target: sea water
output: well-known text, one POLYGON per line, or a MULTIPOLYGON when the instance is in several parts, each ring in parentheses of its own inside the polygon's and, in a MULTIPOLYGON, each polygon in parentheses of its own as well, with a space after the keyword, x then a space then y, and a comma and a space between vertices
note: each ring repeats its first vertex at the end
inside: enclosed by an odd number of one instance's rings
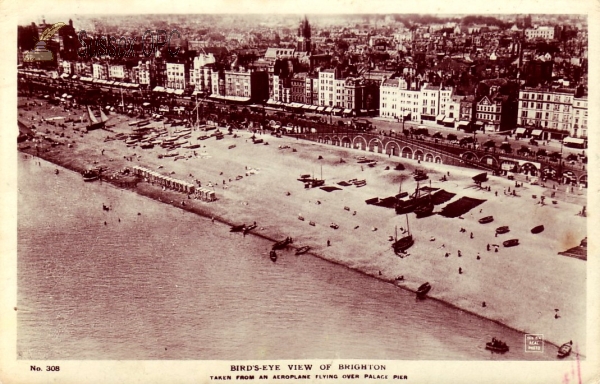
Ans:
POLYGON ((54 172, 58 167, 42 160, 19 153, 18 167, 17 350, 19 359, 191 359, 395 359, 418 360, 554 359, 556 348, 546 348, 545 353, 525 353, 523 334, 432 300, 417 301, 414 295, 390 284, 309 255, 296 256, 292 249, 280 251, 276 264, 269 259, 270 242, 251 235, 230 232, 227 226, 101 182, 85 183, 79 174, 61 168, 58 176, 54 172), (505 341, 512 347, 506 355, 492 354, 483 347, 493 336, 505 341))

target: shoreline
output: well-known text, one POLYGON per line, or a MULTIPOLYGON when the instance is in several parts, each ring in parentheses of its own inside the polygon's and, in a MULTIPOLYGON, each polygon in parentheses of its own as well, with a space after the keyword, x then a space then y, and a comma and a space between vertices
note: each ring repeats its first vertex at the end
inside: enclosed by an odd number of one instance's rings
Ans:
MULTIPOLYGON (((111 187, 135 193, 140 196, 150 199, 158 203, 166 204, 178 209, 194 214, 208 220, 213 220, 218 223, 231 227, 236 224, 230 222, 225 219, 218 216, 213 216, 208 212, 203 212, 195 209, 189 205, 182 206, 175 203, 161 200, 160 197, 151 193, 144 193, 134 187, 133 188, 119 185, 118 183, 107 180, 100 181, 110 185, 111 187)), ((396 284, 395 280, 373 275, 359 269, 354 268, 339 261, 333 260, 312 251, 308 251, 303 255, 309 255, 330 263, 341 266, 349 270, 394 286, 394 287, 411 293, 416 294, 416 290, 402 285, 396 284)), ((484 320, 492 322, 513 331, 526 335, 528 332, 514 327, 500 321, 460 307, 448 301, 444 300, 428 295, 426 300, 433 300, 448 307, 468 314, 484 320)), ((43 157, 28 153, 19 149, 18 152, 32 157, 41 159, 49 163, 80 175, 83 170, 79 171, 74 167, 72 168, 43 157)), ((278 240, 254 230, 247 234, 275 243, 278 240)), ((560 344, 544 339, 544 343, 559 348, 560 344)), ((586 355, 581 353, 573 353, 573 356, 586 357, 586 355)), ((174 191, 157 191, 160 192, 166 192, 181 195, 174 191)), ((297 249, 299 247, 291 246, 291 248, 297 249)), ((299 254, 297 257, 303 256, 299 254)))
MULTIPOLYGON (((128 147, 119 140, 103 141, 117 132, 130 133, 129 118, 122 115, 111 115, 115 122, 110 131, 98 130, 84 134, 79 130, 85 125, 58 127, 32 120, 37 127, 36 141, 41 147, 39 158, 79 173, 93 164, 106 166, 111 173, 120 177, 119 171, 136 164, 185 181, 200 179, 203 187, 214 180, 218 201, 206 203, 143 181, 136 184, 102 178, 114 187, 131 190, 138 194, 231 226, 256 221, 259 228, 249 232, 271 242, 291 235, 295 241, 294 246, 311 245, 310 255, 388 283, 412 293, 425 281, 430 281, 434 288, 428 298, 522 333, 543 333, 548 343, 557 347, 569 339, 579 340, 585 357, 585 304, 576 299, 585 296, 585 261, 555 255, 557 252, 578 244, 588 224, 574 214, 581 203, 585 204, 585 193, 566 194, 557 190, 558 205, 536 206, 527 194, 550 196, 552 189, 529 185, 520 188, 516 197, 473 189, 471 177, 480 171, 443 164, 423 163, 395 157, 285 137, 279 138, 269 135, 257 136, 271 142, 269 146, 248 144, 250 131, 237 130, 238 139, 226 135, 224 140, 201 141, 200 156, 192 156, 192 150, 179 149, 180 153, 190 155, 178 161, 157 158, 164 150, 157 148, 144 150, 128 147), (399 182, 401 190, 412 192, 416 186, 409 173, 416 169, 426 169, 433 186, 456 194, 486 200, 482 206, 485 213, 477 215, 476 208, 464 215, 464 220, 445 218, 438 215, 422 219, 411 218, 410 227, 417 240, 408 257, 402 259, 392 253, 386 234, 405 224, 404 217, 387 208, 365 205, 365 200, 377 196, 383 198, 397 192, 399 182), (300 173, 318 175, 320 165, 327 185, 356 178, 368 180, 365 188, 347 187, 328 193, 317 188, 305 190, 296 179, 300 173), (485 242, 494 243, 493 227, 510 223, 512 233, 496 241, 514 237, 524 238, 524 243, 515 248, 501 248, 499 253, 485 252, 485 242), (536 224, 560 222, 561 227, 550 225, 542 235, 531 236, 528 230, 536 224), (359 155, 378 160, 376 168, 363 167, 354 160, 359 155), (493 215, 496 222, 489 227, 477 223, 477 216, 493 215), (458 233, 459 224, 476 234, 475 240, 458 233), (47 136, 66 145, 52 146, 43 138, 47 136), (553 308, 561 308, 562 321, 555 320, 553 308), (451 171, 449 182, 441 183, 437 178, 451 171), (356 217, 341 209, 345 206, 358 210, 356 217), (327 226, 330 221, 340 224, 340 229, 334 231, 327 226), (400 172, 392 170, 397 163, 403 164, 407 170, 400 172), (460 278, 456 272, 459 265, 467 270, 460 278), (455 255, 457 247, 462 250, 464 257, 458 260, 455 255), (396 284, 395 277, 405 275, 404 283, 396 284), (482 250, 482 261, 475 261, 474 255, 482 250), (231 179, 245 172, 247 176, 239 181, 231 179), (306 222, 297 220, 298 211, 306 218, 306 222), (453 256, 447 260, 442 256, 448 250, 453 256), (316 222, 316 227, 307 225, 309 220, 316 222), (484 299, 488 304, 487 308, 480 308, 484 299), (332 247, 323 245, 331 238, 332 247), (227 148, 235 142, 236 148, 227 148)), ((21 111, 24 119, 66 115, 61 109, 44 105, 21 111)), ((489 183, 497 191, 513 185, 506 179, 491 177, 489 183)), ((18 145, 19 151, 36 157, 32 141, 18 145)), ((152 121, 151 127, 172 130, 179 128, 152 121)), ((192 131, 193 137, 201 132, 192 131)))

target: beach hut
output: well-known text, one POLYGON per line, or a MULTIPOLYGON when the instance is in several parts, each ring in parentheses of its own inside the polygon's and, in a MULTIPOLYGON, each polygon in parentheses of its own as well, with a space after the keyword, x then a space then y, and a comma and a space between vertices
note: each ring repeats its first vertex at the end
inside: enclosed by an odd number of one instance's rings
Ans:
POLYGON ((209 191, 208 194, 208 201, 212 201, 211 202, 216 200, 216 195, 214 191, 209 191))

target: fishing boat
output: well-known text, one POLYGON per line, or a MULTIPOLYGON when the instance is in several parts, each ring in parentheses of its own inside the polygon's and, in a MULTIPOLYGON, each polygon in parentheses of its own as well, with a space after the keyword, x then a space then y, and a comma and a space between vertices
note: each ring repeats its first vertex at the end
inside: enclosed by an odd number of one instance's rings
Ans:
POLYGON ((431 289, 432 288, 430 284, 427 282, 423 284, 417 289, 417 298, 422 299, 424 299, 426 295, 431 289))
POLYGON ((293 242, 291 238, 289 237, 286 238, 286 239, 276 242, 272 247, 273 250, 282 249, 286 247, 287 245, 292 243, 293 242))
POLYGON ((432 199, 431 193, 429 193, 426 197, 426 199, 416 206, 414 210, 415 213, 417 218, 421 218, 426 217, 432 214, 434 209, 434 205, 432 199))
POLYGON ((493 352, 502 353, 508 352, 509 351, 509 347, 503 342, 494 338, 491 342, 487 342, 485 348, 493 352))
POLYGON ((496 234, 501 234, 508 233, 510 230, 508 226, 503 226, 496 228, 496 234))
POLYGON ((569 342, 562 345, 561 345, 557 353, 557 357, 560 358, 564 358, 570 355, 570 354, 572 350, 572 341, 569 342))
POLYGON ((309 251, 310 250, 310 246, 304 246, 299 248, 298 248, 295 253, 296 255, 300 255, 305 253, 309 251))
POLYGON ((519 240, 517 239, 511 239, 503 242, 504 247, 511 247, 519 245, 519 240))
POLYGON ((90 125, 86 126, 87 131, 104 128, 106 123, 108 120, 108 118, 100 108, 100 120, 97 119, 89 106, 87 108, 88 113, 88 117, 90 121, 90 125))
POLYGON ((414 176, 415 181, 420 181, 425 180, 429 178, 425 172, 421 170, 417 170, 414 176))
POLYGON ((246 234, 250 231, 256 228, 258 226, 254 224, 253 224, 248 226, 244 228, 243 229, 243 233, 246 234))
POLYGON ((392 245, 393 250, 397 254, 404 252, 414 244, 414 239, 412 235, 408 226, 408 216, 406 216, 407 221, 408 235, 403 237, 399 239, 397 239, 397 228, 396 231, 396 235, 394 243, 392 245))
POLYGON ((480 224, 486 224, 492 222, 494 220, 493 216, 487 216, 478 220, 480 224))
POLYGON ((417 206, 417 202, 412 199, 408 199, 410 200, 398 200, 395 206, 395 210, 396 214, 406 214, 414 211, 417 206))
POLYGON ((235 225, 230 228, 230 232, 240 232, 244 230, 245 226, 245 224, 241 224, 243 225, 235 225))
MULTIPOLYGON (((415 211, 419 207, 423 205, 427 205, 431 199, 430 192, 422 193, 419 184, 417 184, 417 187, 412 195, 410 195, 408 199, 398 198, 394 208, 397 215, 398 214, 406 214, 415 211)), ((400 190, 399 196, 406 196, 400 190)), ((430 207, 433 212, 433 203, 432 206, 427 208, 428 210, 430 207)))
POLYGON ((271 250, 270 253, 270 259, 274 262, 276 262, 278 257, 275 251, 276 250, 271 250))
POLYGON ((85 182, 89 182, 94 181, 99 179, 99 173, 95 170, 85 170, 82 175, 85 182))
POLYGON ((531 233, 536 234, 543 232, 545 228, 544 227, 542 224, 531 229, 531 233))
POLYGON ((146 144, 141 144, 140 147, 142 149, 151 149, 155 146, 154 145, 153 143, 144 143, 146 144))

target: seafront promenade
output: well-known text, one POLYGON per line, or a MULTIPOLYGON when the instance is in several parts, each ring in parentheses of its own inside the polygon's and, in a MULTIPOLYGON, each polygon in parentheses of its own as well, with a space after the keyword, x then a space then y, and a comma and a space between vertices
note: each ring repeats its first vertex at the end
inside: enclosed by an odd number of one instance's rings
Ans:
MULTIPOLYGON (((490 192, 476 187, 471 178, 480 171, 402 158, 390 158, 386 155, 266 134, 256 135, 264 143, 254 144, 249 130, 239 129, 221 139, 196 140, 203 132, 192 130, 189 142, 202 145, 196 149, 179 149, 180 158, 158 157, 166 152, 159 146, 149 149, 125 145, 123 140, 112 140, 118 133, 129 134, 131 118, 118 114, 111 114, 108 129, 84 133, 86 122, 64 123, 64 127, 39 120, 55 117, 79 118, 84 112, 80 109, 70 113, 36 98, 37 105, 19 109, 20 119, 36 127, 35 139, 19 144, 20 150, 77 171, 102 165, 104 180, 116 182, 131 180, 132 166, 140 166, 214 191, 218 200, 211 202, 196 200, 183 193, 167 190, 142 180, 126 185, 137 193, 231 224, 257 223, 256 235, 275 240, 291 236, 296 248, 307 244, 315 255, 411 290, 428 281, 433 287, 429 296, 464 310, 528 333, 543 334, 548 341, 558 345, 572 339, 585 355, 586 315, 585 288, 586 262, 557 254, 578 244, 586 235, 586 218, 577 214, 586 203, 584 190, 556 193, 557 204, 539 205, 539 196, 550 196, 553 190, 526 183, 516 189, 516 196, 504 193, 516 183, 500 177, 489 177, 490 192), (431 185, 462 197, 481 199, 486 201, 460 218, 451 219, 436 215, 420 219, 408 214, 408 222, 416 243, 402 259, 392 252, 389 237, 406 229, 407 217, 395 215, 394 210, 365 204, 365 200, 396 195, 400 189, 412 193, 417 185, 410 174, 416 169, 427 171, 431 185), (297 180, 302 173, 322 177, 326 185, 340 188, 329 193, 318 188, 307 188, 297 180), (337 184, 352 179, 366 180, 366 186, 359 188, 337 184), (520 246, 504 249, 501 242, 510 238, 519 238, 520 246), (496 237, 493 230, 500 225, 510 225, 510 233, 496 237), (373 168, 357 162, 359 155, 378 161, 373 168), (529 230, 540 224, 545 224, 545 231, 535 236, 529 230), (493 224, 478 224, 478 218, 494 215, 493 224), (394 169, 399 162, 406 168, 403 172, 394 169), (396 284, 395 278, 402 275, 405 280, 396 284), (329 228, 335 222, 340 228, 329 228)), ((148 127, 167 130, 171 136, 179 128, 154 120, 148 127)), ((291 249, 280 252, 280 257, 296 257, 291 249)), ((266 252, 258 256, 270 263, 266 252)), ((19 99, 21 104, 32 100, 19 99)))

